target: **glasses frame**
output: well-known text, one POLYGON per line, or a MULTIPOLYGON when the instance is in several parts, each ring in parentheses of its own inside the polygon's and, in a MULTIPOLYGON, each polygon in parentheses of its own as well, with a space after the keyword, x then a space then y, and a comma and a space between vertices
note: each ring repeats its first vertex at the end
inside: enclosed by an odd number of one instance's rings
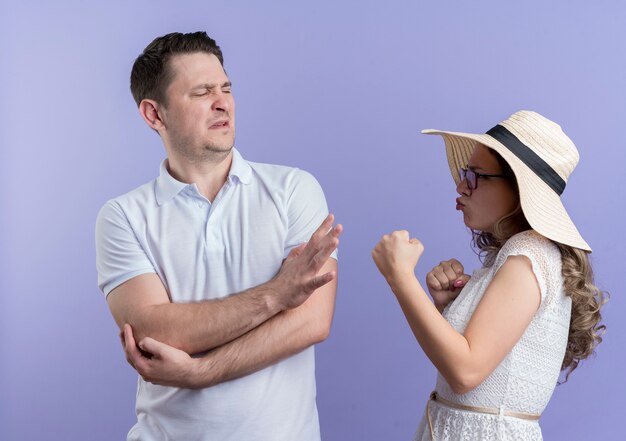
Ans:
POLYGON ((459 170, 460 182, 466 181, 468 188, 472 191, 477 189, 478 185, 478 178, 483 177, 505 178, 508 176, 501 174, 487 174, 479 173, 469 168, 460 167, 459 170))

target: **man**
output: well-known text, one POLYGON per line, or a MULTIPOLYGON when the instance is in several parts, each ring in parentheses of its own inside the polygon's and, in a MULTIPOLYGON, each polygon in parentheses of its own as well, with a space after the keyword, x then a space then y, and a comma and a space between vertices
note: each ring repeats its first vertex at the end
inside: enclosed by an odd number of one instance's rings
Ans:
POLYGON ((296 168, 246 162, 235 148, 235 105, 219 46, 203 32, 187 34, 174 33, 155 39, 136 60, 131 73, 131 89, 144 121, 162 137, 167 156, 157 179, 106 203, 99 214, 96 229, 98 283, 121 330, 127 359, 140 374, 136 407, 138 422, 128 433, 128 440, 316 440, 320 439, 315 397, 314 352, 312 345, 328 337, 334 308, 337 266, 334 254, 342 228, 328 214, 323 192, 314 177, 296 168))

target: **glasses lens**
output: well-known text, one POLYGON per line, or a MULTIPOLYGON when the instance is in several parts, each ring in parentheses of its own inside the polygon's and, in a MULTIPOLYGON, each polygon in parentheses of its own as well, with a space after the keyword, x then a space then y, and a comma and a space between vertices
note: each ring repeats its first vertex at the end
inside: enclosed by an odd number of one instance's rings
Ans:
POLYGON ((467 183, 468 181, 468 187, 472 190, 476 189, 477 185, 477 177, 476 173, 472 170, 468 169, 466 173, 467 183))
POLYGON ((467 184, 469 189, 472 190, 476 189, 477 180, 477 176, 473 170, 469 169, 461 168, 459 169, 459 173, 461 180, 461 181, 466 180, 467 180, 467 184))
POLYGON ((461 180, 461 181, 466 180, 467 182, 468 188, 473 191, 476 187, 476 179, 477 177, 475 173, 470 169, 461 168, 459 169, 459 173, 461 180))

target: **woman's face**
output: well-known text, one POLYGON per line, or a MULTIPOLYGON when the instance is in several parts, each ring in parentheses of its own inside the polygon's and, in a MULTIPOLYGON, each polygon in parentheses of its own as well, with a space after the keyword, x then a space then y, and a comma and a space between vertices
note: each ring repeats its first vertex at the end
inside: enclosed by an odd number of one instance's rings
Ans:
MULTIPOLYGON (((519 198, 514 183, 509 178, 501 177, 489 177, 477 176, 475 189, 470 188, 467 179, 463 179, 459 184, 456 189, 460 196, 456 199, 457 209, 463 212, 465 225, 471 229, 489 233, 493 233, 496 222, 517 208, 519 198)), ((495 152, 481 144, 477 144, 466 168, 479 174, 496 175, 501 175, 504 171, 499 163, 495 152)))

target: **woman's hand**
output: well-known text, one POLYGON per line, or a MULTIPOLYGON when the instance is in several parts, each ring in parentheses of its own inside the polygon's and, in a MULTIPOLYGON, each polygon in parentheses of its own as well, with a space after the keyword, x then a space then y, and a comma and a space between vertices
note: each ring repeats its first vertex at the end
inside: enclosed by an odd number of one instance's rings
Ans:
POLYGON ((435 305, 440 312, 452 301, 457 297, 470 278, 470 276, 464 273, 464 267, 457 259, 451 259, 443 262, 436 266, 427 274, 426 279, 427 286, 435 305))
POLYGON ((402 230, 384 236, 372 251, 372 256, 381 274, 386 278, 387 282, 391 285, 399 279, 413 275, 415 267, 424 250, 424 246, 418 239, 409 237, 408 231, 402 230))

